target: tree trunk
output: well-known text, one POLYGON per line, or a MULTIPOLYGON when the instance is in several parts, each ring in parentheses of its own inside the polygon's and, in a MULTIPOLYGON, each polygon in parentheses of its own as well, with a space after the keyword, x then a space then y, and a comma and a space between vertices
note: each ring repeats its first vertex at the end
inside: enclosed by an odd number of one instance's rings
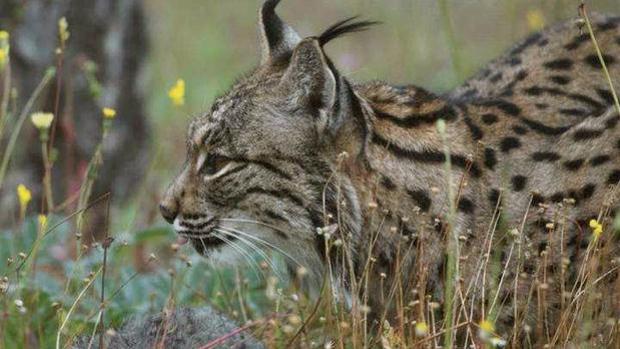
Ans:
MULTIPOLYGON (((0 29, 10 31, 12 85, 18 92, 16 111, 20 111, 49 67, 57 67, 57 76, 40 97, 34 111, 55 112, 57 120, 53 145, 59 153, 52 172, 55 204, 77 195, 86 175, 85 171, 101 138, 102 124, 102 107, 115 108, 117 114, 103 147, 103 162, 90 200, 110 191, 112 200, 121 200, 129 196, 144 173, 147 157, 149 129, 145 118, 143 93, 140 81, 143 64, 147 49, 147 39, 141 1, 135 0, 27 0, 0 0, 0 29), (58 56, 58 19, 66 17, 70 34, 64 53, 58 56)), ((42 180, 44 171, 38 133, 30 122, 26 122, 20 134, 17 146, 0 193, 0 225, 12 222, 10 217, 15 217, 16 203, 15 188, 18 183, 24 183, 34 192, 30 213, 41 211, 42 180)), ((6 150, 6 136, 11 133, 14 122, 8 122, 1 145, 6 150)), ((69 205, 72 210, 76 205, 69 205)))

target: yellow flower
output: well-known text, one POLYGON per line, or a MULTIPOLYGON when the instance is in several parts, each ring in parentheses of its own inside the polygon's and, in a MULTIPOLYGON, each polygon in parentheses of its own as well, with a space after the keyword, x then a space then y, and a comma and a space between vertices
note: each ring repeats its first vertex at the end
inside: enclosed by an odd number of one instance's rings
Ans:
POLYGON ((22 213, 23 214, 26 210, 28 203, 31 201, 32 197, 31 191, 24 185, 20 183, 17 187, 17 192, 18 198, 20 205, 20 209, 22 213))
POLYGON ((603 232, 603 228, 602 224, 595 219, 591 219, 589 223, 590 228, 591 228, 595 239, 598 239, 602 233, 603 232))
POLYGON ((175 85, 169 90, 168 95, 172 102, 175 106, 180 106, 184 105, 185 99, 185 83, 183 79, 178 79, 175 85))
POLYGON ((428 335, 429 331, 428 325, 424 322, 417 322, 415 326, 415 333, 417 337, 423 337, 428 335))
POLYGON ((48 220, 47 216, 43 214, 39 214, 38 217, 38 221, 40 230, 43 231, 45 230, 47 226, 48 220))
POLYGON ((491 333, 495 331, 495 329, 493 323, 487 320, 483 320, 479 325, 480 329, 487 332, 491 333))
POLYGON ((526 15, 527 22, 528 24, 528 28, 533 31, 538 31, 542 29, 545 25, 545 21, 544 16, 540 10, 539 9, 535 9, 533 10, 529 10, 526 15))
POLYGON ((115 118, 116 114, 116 110, 115 110, 111 108, 107 108, 107 107, 102 109, 102 112, 104 116, 104 118, 108 119, 112 119, 115 118))
POLYGON ((9 37, 9 33, 8 32, 4 30, 0 30, 0 41, 8 41, 9 37))
POLYGON ((487 320, 483 320, 483 321, 479 323, 479 329, 478 334, 479 338, 483 340, 483 341, 487 341, 491 339, 492 335, 495 330, 493 323, 487 320))
POLYGON ((36 112, 38 113, 33 113, 31 116, 31 120, 34 125, 34 126, 40 130, 47 130, 51 125, 54 118, 54 115, 51 113, 36 112))

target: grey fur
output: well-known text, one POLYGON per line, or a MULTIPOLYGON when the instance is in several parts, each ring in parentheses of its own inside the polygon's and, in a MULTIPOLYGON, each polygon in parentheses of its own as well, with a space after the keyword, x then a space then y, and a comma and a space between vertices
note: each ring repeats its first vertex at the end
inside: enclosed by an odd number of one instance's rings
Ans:
MULTIPOLYGON (((159 348, 182 349, 193 349, 201 347, 217 339, 228 335, 240 327, 236 323, 209 307, 204 307, 196 309, 184 308, 176 310, 166 319, 165 313, 147 316, 137 316, 127 320, 120 330, 113 335, 106 335, 106 342, 105 347, 109 349, 126 349, 159 348)), ((261 343, 251 336, 246 331, 231 337, 216 348, 253 349, 265 348, 261 343)), ((90 336, 86 336, 79 339, 72 349, 89 349, 90 336)), ((98 334, 91 348, 95 349, 99 347, 99 339, 98 334)))

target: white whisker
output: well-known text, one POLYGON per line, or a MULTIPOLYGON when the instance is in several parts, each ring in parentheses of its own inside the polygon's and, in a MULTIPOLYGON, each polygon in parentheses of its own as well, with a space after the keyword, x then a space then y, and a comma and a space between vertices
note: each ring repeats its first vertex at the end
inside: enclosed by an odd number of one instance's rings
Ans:
MULTIPOLYGON (((217 235, 217 237, 223 241, 232 248, 243 257, 261 280, 264 279, 263 275, 258 265, 251 255, 240 246, 236 244, 231 240, 227 239, 225 236, 217 235)), ((215 230, 219 233, 225 233, 219 230, 215 230)))
POLYGON ((233 234, 234 233, 229 232, 224 229, 218 229, 218 232, 222 233, 228 236, 234 237, 234 238, 239 240, 239 242, 245 243, 248 247, 260 255, 265 261, 273 271, 278 279, 283 280, 282 275, 281 275, 269 256, 264 252, 262 248, 256 245, 252 242, 241 236, 233 234))
POLYGON ((304 266, 301 263, 284 251, 276 246, 264 240, 252 235, 239 230, 227 227, 225 228, 220 227, 220 229, 224 229, 229 230, 229 231, 246 237, 273 249, 277 252, 281 253, 281 254, 290 259, 299 266, 304 266))

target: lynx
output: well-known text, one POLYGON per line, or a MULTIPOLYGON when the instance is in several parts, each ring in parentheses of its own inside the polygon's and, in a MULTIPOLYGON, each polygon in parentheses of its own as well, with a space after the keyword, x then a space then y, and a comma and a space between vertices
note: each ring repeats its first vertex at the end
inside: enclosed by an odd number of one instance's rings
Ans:
MULTIPOLYGON (((336 285, 347 292, 354 303, 368 305, 374 318, 398 318, 394 303, 431 298, 444 303, 448 245, 458 249, 458 281, 463 294, 455 309, 470 309, 470 304, 478 304, 469 321, 480 321, 492 307, 505 330, 542 322, 556 324, 563 287, 560 274, 576 280, 569 270, 580 261, 594 238, 588 225, 591 220, 601 221, 615 209, 620 175, 620 117, 614 106, 614 97, 588 33, 568 21, 529 36, 455 91, 441 96, 416 86, 395 86, 381 81, 354 83, 340 73, 323 49, 329 42, 346 34, 366 29, 375 23, 350 19, 335 24, 320 35, 303 38, 274 12, 279 0, 266 0, 258 15, 262 50, 260 64, 214 103, 211 110, 194 119, 187 132, 187 161, 165 194, 160 206, 163 217, 202 254, 217 260, 234 260, 240 249, 271 249, 282 253, 293 269, 301 265, 309 270, 309 287, 317 289, 329 269, 336 285), (544 288, 548 309, 542 314, 530 310, 534 291, 544 288), (482 268, 494 254, 506 272, 491 276, 482 268), (394 295, 396 288, 408 291, 399 298, 394 295), (362 296, 358 285, 369 279, 362 296), (500 289, 494 293, 484 288, 492 284, 500 289)), ((614 84, 620 86, 620 17, 592 16, 593 27, 614 84)), ((618 306, 609 299, 601 307, 618 306)), ((605 276, 612 281, 617 272, 605 276)))

